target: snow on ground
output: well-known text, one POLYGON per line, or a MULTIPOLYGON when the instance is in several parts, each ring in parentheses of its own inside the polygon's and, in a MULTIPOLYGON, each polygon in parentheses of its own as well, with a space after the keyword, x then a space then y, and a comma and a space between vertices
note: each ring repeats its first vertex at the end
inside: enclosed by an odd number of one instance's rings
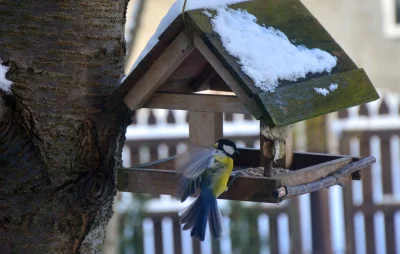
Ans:
POLYGON ((279 80, 284 80, 295 81, 300 78, 305 78, 308 73, 319 73, 326 72, 330 73, 337 63, 337 58, 325 51, 316 48, 309 49, 302 45, 297 46, 292 44, 286 35, 280 31, 271 27, 260 26, 256 22, 258 18, 244 10, 235 10, 225 7, 218 7, 216 16, 211 21, 213 26, 213 30, 219 34, 224 47, 232 56, 236 57, 244 72, 254 81, 255 85, 265 91, 273 92, 275 88, 279 85, 279 80))
POLYGON ((0 89, 8 93, 12 90, 10 90, 11 88, 12 82, 7 79, 6 79, 5 75, 9 68, 3 65, 2 66, 2 62, 0 58, 0 89))
MULTIPOLYGON (((182 13, 182 9, 184 0, 177 0, 171 7, 167 14, 161 21, 154 35, 150 39, 148 43, 136 60, 131 68, 131 73, 133 69, 134 70, 141 61, 151 50, 158 42, 158 38, 173 21, 182 13)), ((191 10, 204 8, 205 9, 214 9, 222 5, 228 5, 246 1, 248 0, 188 0, 185 10, 187 11, 191 10)), ((125 79, 125 75, 121 82, 125 79)))

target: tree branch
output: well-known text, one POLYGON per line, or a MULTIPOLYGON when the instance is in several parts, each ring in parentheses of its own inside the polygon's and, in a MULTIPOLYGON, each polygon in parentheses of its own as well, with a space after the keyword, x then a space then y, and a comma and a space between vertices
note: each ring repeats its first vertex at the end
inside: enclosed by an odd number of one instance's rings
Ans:
POLYGON ((359 170, 363 169, 376 162, 376 159, 371 156, 360 160, 356 162, 351 163, 340 169, 336 172, 318 180, 310 183, 293 186, 283 186, 276 189, 272 193, 275 198, 286 199, 291 197, 300 195, 316 191, 321 189, 330 187, 335 185, 339 185, 343 186, 343 181, 351 174, 359 170))

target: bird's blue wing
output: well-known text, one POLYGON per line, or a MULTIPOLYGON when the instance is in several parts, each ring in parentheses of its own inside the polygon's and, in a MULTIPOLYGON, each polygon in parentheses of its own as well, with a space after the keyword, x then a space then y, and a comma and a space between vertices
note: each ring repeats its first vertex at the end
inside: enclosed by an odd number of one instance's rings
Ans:
POLYGON ((223 152, 211 147, 196 146, 192 146, 189 151, 185 153, 178 156, 175 161, 176 163, 176 167, 177 173, 187 178, 192 180, 196 180, 206 169, 211 168, 214 164, 214 155, 223 154, 223 152))
POLYGON ((180 176, 178 184, 177 195, 181 202, 184 202, 189 196, 193 195, 196 191, 196 190, 200 188, 201 180, 201 176, 194 180, 189 179, 184 176, 180 176))
POLYGON ((202 175, 204 171, 214 166, 215 165, 214 156, 222 152, 211 147, 192 146, 190 150, 187 152, 176 157, 176 165, 177 173, 181 175, 178 184, 177 195, 181 202, 185 201, 189 196, 193 195, 200 186, 203 180, 202 175))

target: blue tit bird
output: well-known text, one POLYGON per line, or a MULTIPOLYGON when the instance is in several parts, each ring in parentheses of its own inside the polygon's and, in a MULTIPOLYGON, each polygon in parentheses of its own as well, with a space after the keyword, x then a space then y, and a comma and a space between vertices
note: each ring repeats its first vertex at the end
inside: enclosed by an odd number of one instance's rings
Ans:
POLYGON ((233 160, 239 153, 235 145, 232 141, 225 139, 220 139, 215 143, 213 147, 206 147, 194 146, 186 153, 177 157, 177 171, 180 176, 178 184, 178 197, 182 203, 199 189, 199 193, 196 199, 180 216, 180 222, 185 230, 191 229, 191 235, 194 239, 198 239, 204 242, 207 223, 208 221, 211 234, 214 239, 219 239, 222 231, 221 220, 221 215, 218 207, 216 198, 226 191, 231 183, 227 184, 233 168, 233 160))

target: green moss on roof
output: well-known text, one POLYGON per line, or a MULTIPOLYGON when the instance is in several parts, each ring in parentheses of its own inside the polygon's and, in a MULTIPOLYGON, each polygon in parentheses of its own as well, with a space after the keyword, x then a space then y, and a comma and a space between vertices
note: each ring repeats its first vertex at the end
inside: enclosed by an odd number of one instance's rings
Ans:
MULTIPOLYGON (((308 76, 295 82, 283 81, 274 93, 264 92, 254 86, 254 82, 242 71, 237 59, 229 54, 224 48, 218 34, 212 30, 211 18, 203 14, 203 10, 195 10, 187 12, 189 28, 194 34, 198 35, 232 75, 248 96, 251 102, 247 103, 248 110, 258 119, 262 118, 272 126, 281 126, 300 121, 364 103, 378 99, 379 97, 364 71, 359 69, 344 51, 299 0, 256 0, 233 5, 229 8, 246 10, 257 18, 257 23, 261 25, 270 26, 281 31, 296 45, 303 45, 309 48, 318 48, 328 52, 338 58, 338 63, 331 73, 325 73, 308 76), (328 87, 332 83, 338 83, 340 89, 326 97, 316 94, 313 87, 328 87)), ((214 16, 216 11, 208 10, 214 16)))

